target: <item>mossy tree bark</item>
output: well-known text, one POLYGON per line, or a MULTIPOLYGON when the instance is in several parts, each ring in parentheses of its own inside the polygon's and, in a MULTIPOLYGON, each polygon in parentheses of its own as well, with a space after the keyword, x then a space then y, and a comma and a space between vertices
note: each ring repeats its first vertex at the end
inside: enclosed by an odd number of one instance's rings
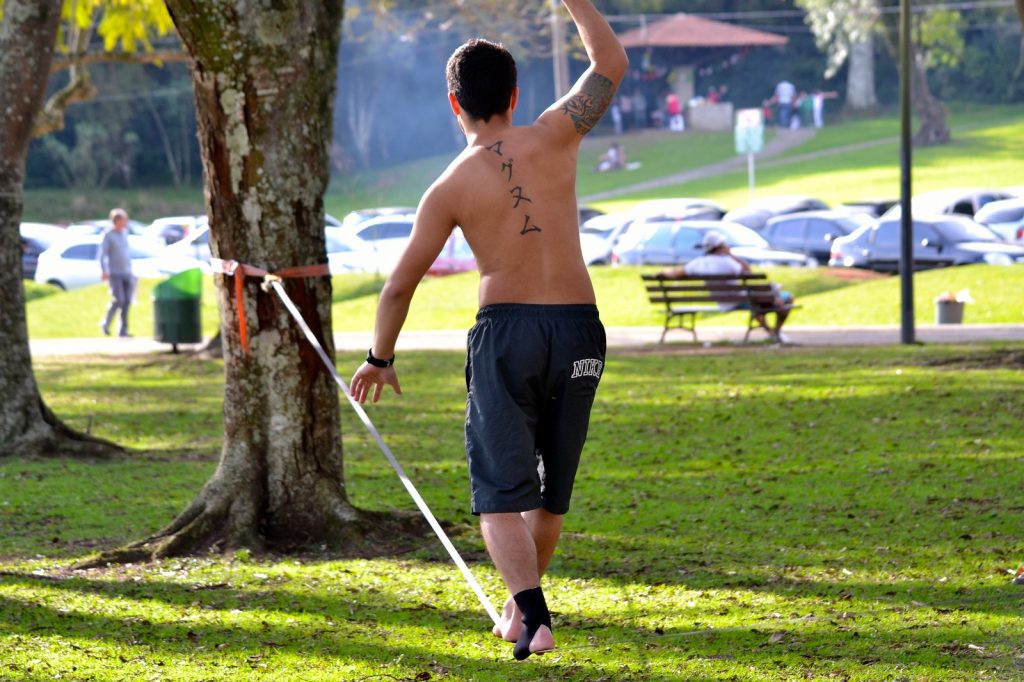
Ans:
MULTIPOLYGON (((323 196, 328 180, 328 155, 343 4, 342 0, 281 0, 256 6, 243 0, 167 0, 168 9, 190 55, 214 256, 274 271, 284 267, 325 263, 323 196)), ((341 547, 363 536, 368 516, 351 507, 345 491, 340 434, 339 393, 332 379, 274 294, 261 291, 258 279, 247 280, 242 305, 248 323, 250 352, 241 347, 233 280, 217 274, 226 383, 224 407, 225 438, 217 470, 186 511, 157 535, 94 559, 86 565, 214 550, 285 550, 313 544, 341 547)), ((332 357, 330 278, 285 279, 285 288, 332 357)))
POLYGON ((62 0, 6 0, 0 34, 0 191, 0 343, 4 356, 0 366, 0 455, 79 455, 102 457, 120 450, 116 445, 75 432, 66 426, 47 408, 40 395, 34 376, 27 334, 19 230, 23 207, 23 188, 26 154, 45 93, 62 0))
POLYGON ((925 58, 920 48, 915 45, 912 49, 911 59, 912 63, 911 85, 913 105, 920 121, 920 127, 913 137, 913 145, 918 146, 928 146, 948 143, 952 140, 947 120, 947 108, 932 93, 928 84, 925 58))

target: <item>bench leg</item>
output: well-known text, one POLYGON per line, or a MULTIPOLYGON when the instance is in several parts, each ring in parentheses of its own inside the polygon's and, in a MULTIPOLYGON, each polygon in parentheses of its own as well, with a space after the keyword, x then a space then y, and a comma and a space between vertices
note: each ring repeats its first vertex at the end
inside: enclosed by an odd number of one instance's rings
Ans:
POLYGON ((690 331, 692 335, 694 343, 698 342, 697 335, 695 329, 695 313, 668 313, 666 317, 665 325, 658 345, 663 344, 668 331, 673 328, 690 331), (673 318, 678 318, 677 323, 674 328, 671 324, 673 318), (689 326, 686 323, 686 316, 689 315, 691 319, 689 326))

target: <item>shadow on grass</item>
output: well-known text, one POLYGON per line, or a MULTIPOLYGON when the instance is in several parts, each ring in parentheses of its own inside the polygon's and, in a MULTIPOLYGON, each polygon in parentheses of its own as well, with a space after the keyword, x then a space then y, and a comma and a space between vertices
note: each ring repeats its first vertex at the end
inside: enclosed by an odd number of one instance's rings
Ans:
POLYGON ((964 646, 959 658, 952 646, 968 637, 971 629, 949 625, 884 633, 836 618, 801 619, 799 628, 791 621, 757 621, 734 627, 669 628, 625 625, 614 620, 587 617, 571 613, 554 615, 564 652, 584 653, 565 665, 555 664, 531 670, 506 668, 510 645, 491 639, 486 622, 474 613, 441 609, 425 603, 397 607, 398 594, 351 592, 346 597, 330 598, 278 589, 241 590, 223 586, 191 586, 143 580, 127 582, 76 577, 55 579, 30 574, 0 574, 0 585, 15 584, 68 591, 112 601, 134 600, 143 615, 146 602, 158 601, 186 612, 192 608, 208 622, 190 622, 184 613, 118 617, 0 596, 0 613, 5 613, 4 633, 32 637, 45 633, 79 641, 92 639, 126 647, 142 644, 155 656, 191 655, 197 660, 237 657, 239 662, 267 652, 383 663, 403 659, 403 665, 424 668, 435 662, 466 672, 497 664, 510 679, 549 679, 545 674, 572 675, 571 679, 600 680, 611 671, 579 664, 589 649, 597 653, 624 648, 631 653, 632 673, 620 671, 613 679, 678 680, 676 676, 657 672, 665 655, 767 669, 776 664, 786 667, 809 657, 815 660, 815 666, 850 671, 862 665, 931 666, 941 661, 944 668, 966 672, 992 668, 996 660, 974 656, 964 646), (288 625, 254 621, 250 627, 208 623, 211 612, 223 611, 226 620, 236 611, 261 611, 323 619, 288 625), (479 641, 483 646, 479 658, 456 654, 442 643, 453 637, 479 641), (392 628, 413 628, 424 631, 419 645, 394 642, 392 628))

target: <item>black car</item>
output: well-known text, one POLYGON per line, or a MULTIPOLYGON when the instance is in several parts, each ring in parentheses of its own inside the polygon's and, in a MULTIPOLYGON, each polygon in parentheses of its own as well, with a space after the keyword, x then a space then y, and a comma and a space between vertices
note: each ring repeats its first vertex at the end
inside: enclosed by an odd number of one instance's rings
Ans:
POLYGON ((19 234, 22 252, 22 275, 24 279, 34 279, 39 255, 64 235, 63 229, 51 225, 36 223, 20 223, 19 234))
POLYGON ((760 233, 774 249, 803 253, 820 264, 828 263, 833 239, 849 234, 871 219, 864 214, 859 217, 833 211, 809 211, 784 215, 770 219, 760 233))
MULTIPOLYGON (((916 218, 913 222, 913 247, 914 269, 919 270, 945 266, 981 263, 1004 265, 1024 262, 1024 246, 1006 243, 988 228, 965 217, 952 215, 916 218)), ((829 264, 835 266, 858 267, 887 272, 897 272, 899 267, 901 225, 899 220, 884 220, 876 224, 863 227, 846 236, 834 240, 829 264)))

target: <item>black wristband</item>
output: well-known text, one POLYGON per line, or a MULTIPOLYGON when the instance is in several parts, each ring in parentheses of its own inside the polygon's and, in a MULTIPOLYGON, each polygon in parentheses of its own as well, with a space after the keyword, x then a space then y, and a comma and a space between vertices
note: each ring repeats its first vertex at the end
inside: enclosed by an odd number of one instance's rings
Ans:
POLYGON ((395 360, 394 354, 390 359, 383 359, 377 358, 373 355, 371 346, 367 353, 366 362, 378 368, 386 368, 392 366, 395 360))

